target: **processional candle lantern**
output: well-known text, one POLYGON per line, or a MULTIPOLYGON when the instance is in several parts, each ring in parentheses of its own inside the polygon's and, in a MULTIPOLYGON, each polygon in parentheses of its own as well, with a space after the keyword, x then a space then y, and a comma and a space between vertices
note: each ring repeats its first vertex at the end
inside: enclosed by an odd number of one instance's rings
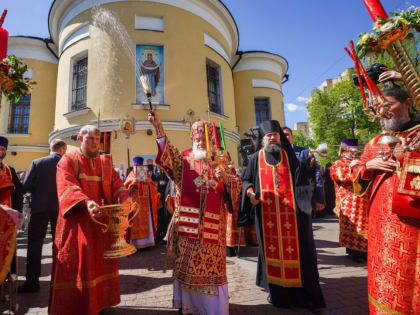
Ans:
POLYGON ((7 30, 3 28, 2 27, 3 23, 7 13, 7 10, 5 9, 2 14, 1 18, 0 19, 0 61, 5 58, 7 57, 8 35, 9 35, 7 30))
MULTIPOLYGON (((416 104, 420 104, 420 76, 414 64, 402 43, 402 41, 407 35, 412 28, 403 26, 389 32, 378 39, 378 46, 387 51, 394 61, 399 72, 400 72, 405 83, 416 104)), ((385 19, 388 19, 388 17, 380 1, 381 0, 363 0, 374 22, 378 21, 378 16, 385 19)))
POLYGON ((378 16, 385 19, 388 18, 387 14, 384 9, 380 1, 381 0, 363 0, 368 10, 368 11, 372 18, 374 22, 376 22, 378 18, 378 16))

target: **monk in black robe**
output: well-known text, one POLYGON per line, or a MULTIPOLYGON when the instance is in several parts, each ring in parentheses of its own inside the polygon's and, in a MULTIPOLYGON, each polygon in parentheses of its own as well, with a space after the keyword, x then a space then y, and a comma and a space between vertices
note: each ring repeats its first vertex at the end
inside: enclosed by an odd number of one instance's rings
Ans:
POLYGON ((277 307, 304 307, 316 312, 325 306, 323 295, 319 284, 319 274, 317 268, 317 260, 312 229, 311 205, 306 186, 302 187, 305 177, 310 176, 311 168, 310 159, 299 161, 277 121, 265 121, 260 126, 260 135, 263 145, 262 149, 250 156, 249 163, 243 175, 243 187, 242 202, 238 222, 239 226, 250 225, 255 221, 259 245, 259 253, 257 271, 257 285, 269 292, 268 301, 277 307))

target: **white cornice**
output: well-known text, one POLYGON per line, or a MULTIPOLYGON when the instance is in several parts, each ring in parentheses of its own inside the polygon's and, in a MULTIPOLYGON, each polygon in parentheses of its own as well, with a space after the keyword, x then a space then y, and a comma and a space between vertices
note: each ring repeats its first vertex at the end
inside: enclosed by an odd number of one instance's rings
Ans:
POLYGON ((8 40, 8 55, 15 55, 20 58, 26 58, 39 60, 56 64, 59 63, 57 59, 48 49, 45 42, 41 39, 26 37, 15 36, 11 36, 8 40))
POLYGON ((282 92, 282 90, 281 85, 277 82, 271 80, 259 78, 253 78, 252 81, 252 86, 255 88, 268 88, 277 90, 281 92, 282 92))
MULTIPOLYGON (((236 53, 239 42, 239 36, 235 21, 228 10, 220 0, 131 0, 141 2, 151 2, 164 4, 176 7, 190 12, 202 18, 215 27, 222 35, 226 40, 229 46, 230 54, 231 59, 236 53)), ((75 17, 81 13, 97 5, 115 2, 123 2, 128 0, 55 0, 50 8, 49 21, 49 28, 51 37, 55 44, 59 43, 59 36, 66 25, 75 17)))
POLYGON ((87 22, 85 23, 81 23, 65 37, 60 41, 59 48, 59 55, 68 47, 73 44, 89 36, 89 23, 87 22))
POLYGON ((224 48, 218 41, 208 34, 206 33, 204 33, 204 44, 215 51, 216 52, 221 56, 231 65, 231 59, 228 54, 224 48))
POLYGON ((26 146, 22 145, 9 145, 8 147, 8 151, 11 152, 26 152, 49 153, 49 146, 47 145, 26 146))
MULTIPOLYGON (((49 142, 57 138, 61 139, 65 139, 78 134, 80 129, 85 125, 79 125, 63 129, 54 131, 50 133, 49 138, 49 142)), ((189 133, 190 129, 189 123, 185 123, 177 121, 162 121, 165 130, 170 131, 183 131, 189 133)), ((101 120, 100 125, 100 130, 103 132, 113 131, 115 130, 120 131, 120 119, 109 119, 107 120, 101 120)), ((153 128, 149 121, 135 121, 135 127, 136 131, 143 130, 151 129, 153 128)), ((233 131, 225 130, 224 135, 225 133, 226 138, 239 144, 240 140, 240 136, 237 132, 233 131)), ((91 124, 96 124, 98 121, 92 121, 91 124)))
POLYGON ((247 52, 242 54, 242 57, 234 69, 234 72, 237 72, 249 70, 256 70, 269 71, 279 75, 281 80, 286 73, 288 69, 288 64, 286 59, 278 55, 273 54, 266 52, 247 52))

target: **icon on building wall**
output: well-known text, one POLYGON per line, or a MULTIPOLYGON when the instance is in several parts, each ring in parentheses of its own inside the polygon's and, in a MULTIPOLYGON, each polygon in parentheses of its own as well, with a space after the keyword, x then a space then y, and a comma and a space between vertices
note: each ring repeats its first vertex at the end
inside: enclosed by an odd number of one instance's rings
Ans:
POLYGON ((130 134, 135 132, 134 118, 126 116, 120 120, 120 131, 126 134, 130 134))
MULTIPOLYGON (((148 78, 151 86, 152 98, 152 104, 165 104, 164 95, 164 63, 163 46, 141 45, 136 45, 137 72, 141 75, 146 75, 148 78)), ((146 96, 139 81, 136 79, 136 103, 148 103, 146 96)))

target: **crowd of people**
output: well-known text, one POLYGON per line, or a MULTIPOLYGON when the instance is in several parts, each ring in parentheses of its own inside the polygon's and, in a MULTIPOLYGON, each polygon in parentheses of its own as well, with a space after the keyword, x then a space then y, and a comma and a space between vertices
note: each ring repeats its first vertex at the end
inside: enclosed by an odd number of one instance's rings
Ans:
POLYGON ((210 141, 214 130, 204 121, 197 121, 191 127, 192 148, 181 152, 170 141, 156 112, 151 112, 148 119, 155 129, 157 153, 154 163, 146 165, 142 156, 132 158, 133 167, 125 176, 114 167, 111 154, 100 154, 100 130, 94 126, 84 126, 79 133, 80 149, 66 154, 66 142, 59 140, 51 141, 51 155, 33 161, 21 184, 13 168, 3 163, 9 141, 0 136, 0 215, 8 214, 17 222, 15 209, 22 211, 22 194, 31 193, 31 213, 28 229, 26 279, 19 287, 20 294, 39 291, 42 245, 49 225, 54 239, 49 314, 103 314, 105 309, 120 303, 118 260, 104 258, 104 252, 112 240, 95 221, 104 219, 100 205, 137 203, 139 211, 125 237, 140 251, 160 243, 167 246, 168 267, 173 268, 173 304, 183 314, 229 314, 228 280, 226 274, 226 256, 235 255, 235 250, 249 242, 258 245, 257 284, 268 293, 268 301, 275 307, 283 308, 296 307, 306 308, 319 314, 326 306, 319 280, 316 251, 311 220, 318 213, 333 212, 338 218, 340 229, 338 245, 345 247, 350 257, 361 263, 368 262, 368 300, 371 314, 420 314, 419 233, 420 229, 418 160, 420 125, 411 114, 412 100, 405 89, 394 87, 383 91, 391 116, 382 120, 385 130, 402 140, 393 151, 381 142, 382 134, 367 143, 360 157, 357 139, 342 139, 338 161, 321 169, 311 149, 293 145, 293 131, 274 120, 263 121, 259 127, 259 146, 244 169, 237 168, 227 155, 217 155, 218 145, 210 141))

